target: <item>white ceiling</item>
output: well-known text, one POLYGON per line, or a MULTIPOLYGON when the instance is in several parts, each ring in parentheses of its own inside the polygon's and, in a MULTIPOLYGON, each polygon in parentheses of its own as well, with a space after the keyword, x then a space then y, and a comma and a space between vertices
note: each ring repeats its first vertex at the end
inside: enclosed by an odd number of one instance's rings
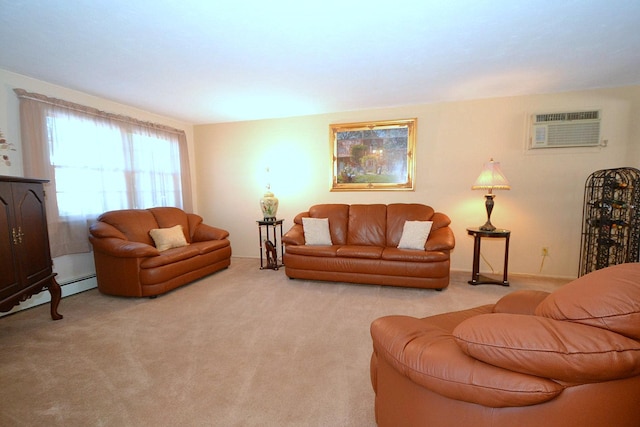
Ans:
POLYGON ((196 124, 293 116, 501 96, 533 94, 640 84, 640 0, 322 0, 228 0, 0 0, 0 68, 196 124))

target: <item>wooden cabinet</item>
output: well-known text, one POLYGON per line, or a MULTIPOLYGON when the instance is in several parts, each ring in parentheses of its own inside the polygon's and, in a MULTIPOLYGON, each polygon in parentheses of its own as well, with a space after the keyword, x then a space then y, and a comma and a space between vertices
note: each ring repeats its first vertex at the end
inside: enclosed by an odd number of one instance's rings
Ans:
POLYGON ((50 252, 45 207, 45 198, 43 184, 48 181, 13 177, 0 176, 0 312, 5 312, 44 289, 48 289, 51 296, 51 317, 56 321, 63 317, 56 311, 61 298, 61 288, 56 281, 50 252))

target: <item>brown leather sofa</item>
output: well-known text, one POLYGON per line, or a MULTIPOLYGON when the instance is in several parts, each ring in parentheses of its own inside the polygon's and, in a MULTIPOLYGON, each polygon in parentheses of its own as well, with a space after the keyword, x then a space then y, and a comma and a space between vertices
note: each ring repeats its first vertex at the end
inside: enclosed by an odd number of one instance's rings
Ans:
POLYGON ((450 251, 454 248, 455 242, 448 215, 434 211, 432 207, 421 204, 318 204, 296 216, 292 227, 282 238, 285 248, 283 259, 286 275, 290 278, 423 288, 442 289, 449 285, 450 269, 450 251), (406 221, 433 221, 423 249, 398 249, 406 221), (331 245, 306 245, 303 218, 328 218, 331 240, 331 245))
POLYGON ((374 390, 376 418, 379 426, 442 426, 593 427, 608 426, 625 427, 640 426, 640 263, 609 267, 581 277, 552 293, 528 290, 512 292, 494 304, 420 319, 404 316, 390 316, 377 319, 370 325, 374 350, 371 361, 371 377, 374 390))
POLYGON ((103 294, 142 297, 162 294, 229 266, 232 252, 227 231, 204 224, 202 217, 173 207, 158 207, 149 209, 116 210, 104 213, 90 227, 89 239, 93 247, 98 287, 103 294), (168 231, 178 225, 182 230, 179 247, 174 247, 164 250, 159 250, 150 234, 152 230, 168 231))

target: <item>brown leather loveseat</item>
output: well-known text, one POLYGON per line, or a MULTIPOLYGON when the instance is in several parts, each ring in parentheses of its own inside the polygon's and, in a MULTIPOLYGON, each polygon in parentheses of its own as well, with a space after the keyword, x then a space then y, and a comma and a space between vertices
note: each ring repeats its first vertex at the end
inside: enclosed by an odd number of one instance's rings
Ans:
POLYGON ((159 295, 229 266, 232 253, 227 231, 204 224, 202 217, 173 207, 158 207, 149 209, 137 209, 110 211, 101 215, 95 223, 91 225, 89 239, 93 247, 98 287, 103 294, 143 297, 159 295))
POLYGON ((450 251, 454 248, 455 242, 448 215, 434 211, 432 207, 421 204, 318 204, 294 217, 294 225, 283 237, 285 252, 283 258, 286 275, 290 278, 423 288, 442 289, 449 285, 450 269, 450 251), (310 222, 315 220, 328 222, 327 237, 317 242, 309 242, 310 222), (425 233, 420 241, 420 233, 425 233), (411 241, 409 246, 402 244, 411 241))
POLYGON ((504 297, 495 304, 420 319, 406 316, 389 316, 376 319, 371 326, 374 351, 371 361, 371 377, 374 390, 376 418, 379 426, 388 426, 561 427, 640 426, 640 263, 618 265, 596 271, 575 280, 552 293, 529 290, 516 291, 504 297))

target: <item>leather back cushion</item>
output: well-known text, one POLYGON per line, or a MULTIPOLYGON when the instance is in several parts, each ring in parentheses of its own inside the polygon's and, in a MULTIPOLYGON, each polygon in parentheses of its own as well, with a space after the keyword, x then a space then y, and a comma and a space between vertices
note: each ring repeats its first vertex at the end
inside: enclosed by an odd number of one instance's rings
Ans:
POLYGON ((405 222, 408 221, 431 221, 434 214, 433 208, 429 206, 421 204, 389 204, 387 207, 386 246, 393 247, 397 247, 401 238, 405 222))
POLYGON ((594 382, 612 380, 640 374, 640 343, 636 341, 613 332, 580 324, 556 320, 537 316, 501 313, 479 315, 461 322, 453 331, 456 342, 465 353, 486 363, 513 371, 568 382, 594 382))
POLYGON ((537 315, 559 320, 565 320, 610 330, 640 341, 640 263, 629 263, 613 266, 592 272, 575 280, 552 293, 539 304, 535 311, 537 315))
POLYGON ((147 210, 129 209, 131 210, 119 210, 106 212, 99 216, 98 220, 111 225, 123 233, 128 240, 147 244, 154 245, 153 241, 149 234, 149 230, 160 227, 153 214, 147 210))
POLYGON ((354 204, 350 206, 349 213, 348 231, 347 240, 347 245, 361 245, 382 247, 386 247, 386 228, 387 206, 383 204, 354 204))
POLYGON ((371 245, 393 247, 397 247, 401 237, 405 220, 433 221, 431 232, 449 225, 451 221, 447 215, 434 212, 432 207, 421 204, 399 204, 386 205, 382 204, 320 204, 310 207, 309 211, 300 214, 293 219, 296 224, 302 224, 301 216, 308 216, 314 218, 328 218, 332 241, 334 245, 371 245))
POLYGON ((159 228, 170 228, 179 225, 181 226, 187 242, 191 243, 190 228, 189 220, 187 214, 181 209, 173 207, 157 207, 148 209, 154 216, 158 224, 159 228))
POLYGON ((345 204, 320 204, 312 206, 309 210, 309 216, 313 218, 328 218, 331 237, 333 245, 345 245, 347 242, 348 222, 349 212, 349 205, 345 204))

